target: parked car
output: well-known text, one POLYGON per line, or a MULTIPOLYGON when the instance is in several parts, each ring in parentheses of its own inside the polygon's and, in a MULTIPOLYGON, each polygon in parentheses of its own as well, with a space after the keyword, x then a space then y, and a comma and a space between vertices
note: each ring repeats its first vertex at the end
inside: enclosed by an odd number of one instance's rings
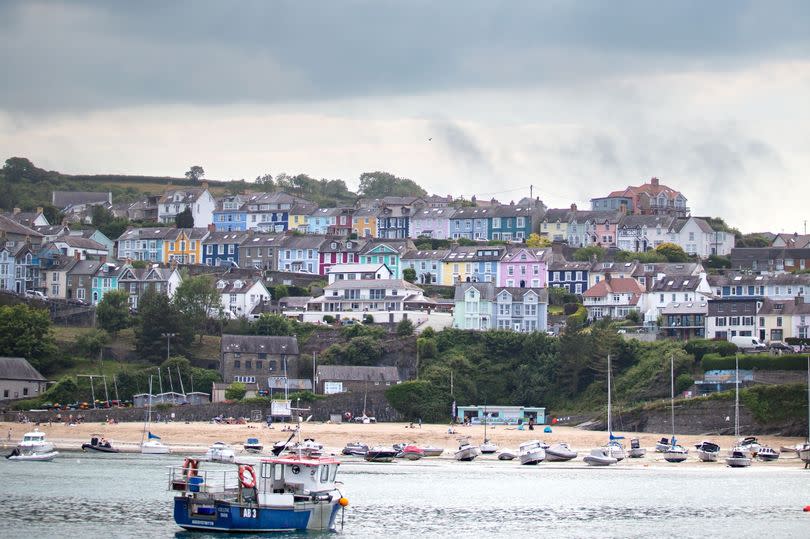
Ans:
POLYGON ((792 346, 779 342, 772 342, 768 344, 768 349, 771 351, 775 351, 791 353, 795 351, 792 346))
POLYGON ((43 292, 35 290, 26 290, 25 292, 25 296, 29 298, 39 299, 45 301, 43 300, 47 300, 47 297, 43 292))

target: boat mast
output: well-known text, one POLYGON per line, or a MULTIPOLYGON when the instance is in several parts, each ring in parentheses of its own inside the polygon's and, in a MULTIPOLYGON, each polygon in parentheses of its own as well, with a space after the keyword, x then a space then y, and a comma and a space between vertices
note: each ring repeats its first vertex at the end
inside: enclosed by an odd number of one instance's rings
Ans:
POLYGON ((607 429, 609 433, 609 439, 612 435, 612 419, 611 412, 612 414, 611 405, 611 357, 609 353, 608 358, 607 387, 608 398, 607 407, 607 429))
POLYGON ((487 404, 485 400, 484 413, 484 443, 488 442, 487 437, 487 404))
POLYGON ((674 355, 671 355, 671 420, 672 432, 671 445, 674 446, 675 444, 675 434, 674 411, 674 355))
POLYGON ((808 443, 810 443, 810 355, 808 355, 808 366, 807 375, 808 375, 807 379, 808 391, 808 443))
POLYGON ((735 356, 735 427, 734 425, 735 433, 735 437, 739 437, 739 353, 736 353, 735 356))

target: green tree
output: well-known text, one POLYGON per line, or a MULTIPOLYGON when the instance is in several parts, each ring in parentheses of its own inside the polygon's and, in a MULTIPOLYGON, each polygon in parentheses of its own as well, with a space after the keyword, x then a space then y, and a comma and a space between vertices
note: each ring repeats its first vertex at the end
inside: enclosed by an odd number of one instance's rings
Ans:
POLYGON ((139 297, 138 312, 134 325, 136 350, 142 358, 153 363, 158 363, 166 358, 167 340, 166 334, 175 334, 171 339, 171 350, 176 354, 181 355, 185 354, 185 350, 193 338, 193 332, 189 325, 188 321, 165 295, 150 288, 139 297))
POLYGON ((531 248, 538 248, 549 247, 551 244, 547 237, 542 237, 536 233, 531 233, 526 241, 526 245, 531 248))
POLYGON ((175 217, 175 223, 178 228, 194 228, 194 220, 192 212, 190 207, 186 207, 182 212, 178 213, 175 217))
POLYGON ((283 284, 279 284, 272 287, 272 294, 273 298, 277 301, 290 295, 289 288, 283 284))
POLYGON ((99 228, 108 224, 113 221, 114 217, 113 213, 109 209, 102 205, 94 205, 92 209, 91 218, 92 225, 99 228))
POLYGON ((685 262, 689 260, 689 255, 680 246, 673 243, 665 242, 655 248, 656 253, 664 256, 668 262, 685 262))
POLYGON ((267 192, 271 192, 275 191, 275 183, 272 175, 268 173, 261 176, 257 176, 255 183, 257 189, 261 191, 267 192))
POLYGON ((427 192, 415 182, 409 179, 401 178, 386 172, 376 171, 378 172, 366 172, 360 175, 359 194, 364 197, 371 198, 381 198, 387 196, 410 196, 421 197, 426 196, 427 192))
POLYGON ((221 297, 212 278, 208 275, 199 275, 191 277, 186 277, 178 287, 173 298, 173 303, 177 310, 192 327, 196 328, 201 342, 206 329, 206 323, 209 318, 221 319, 222 315, 221 297))
POLYGON ((573 259, 577 261, 583 261, 590 262, 595 255, 597 261, 603 260, 606 252, 605 249, 598 246, 590 246, 577 249, 573 254, 573 259))
POLYGON ((410 283, 414 283, 415 282, 417 277, 415 268, 408 267, 408 268, 403 269, 403 279, 410 283))
POLYGON ((130 309, 128 301, 129 295, 127 291, 123 290, 113 290, 105 293, 98 305, 96 311, 96 317, 98 325, 115 337, 119 331, 126 328, 131 324, 130 309))
POLYGON ((127 218, 115 218, 110 221, 96 228, 108 238, 114 240, 121 236, 130 224, 127 218))
POLYGON ((32 308, 24 304, 0 307, 0 356, 25 358, 36 368, 44 374, 50 373, 51 362, 57 351, 56 345, 51 332, 51 321, 47 310, 32 308))
POLYGON ((294 322, 288 318, 282 315, 267 313, 263 313, 253 325, 253 330, 256 335, 277 336, 291 336, 295 335, 295 331, 294 322))
POLYGON ((710 255, 706 261, 705 266, 712 269, 726 269, 731 268, 731 260, 730 256, 710 255))
POLYGON ((452 399, 449 392, 429 381, 419 380, 405 382, 390 387, 385 393, 386 398, 393 408, 399 412, 405 418, 411 420, 421 419, 427 422, 447 422, 450 417, 452 399))
POLYGON ((413 335, 414 330, 414 326, 410 319, 404 318, 397 324, 397 336, 408 336, 413 335))
POLYGON ((225 398, 228 400, 233 400, 237 401, 243 399, 246 393, 246 387, 244 383, 240 382, 233 382, 225 389, 225 398))
POLYGON ((185 173, 185 177, 190 180, 195 181, 199 181, 205 174, 203 167, 198 165, 190 166, 190 169, 185 173))
POLYGON ((99 356, 103 347, 109 340, 109 336, 104 330, 91 330, 90 332, 84 333, 77 337, 75 345, 75 348, 78 354, 87 359, 97 359, 99 356))
POLYGON ((247 182, 243 179, 241 179, 237 181, 231 181, 227 183, 226 190, 227 194, 231 195, 235 195, 247 192, 247 182))

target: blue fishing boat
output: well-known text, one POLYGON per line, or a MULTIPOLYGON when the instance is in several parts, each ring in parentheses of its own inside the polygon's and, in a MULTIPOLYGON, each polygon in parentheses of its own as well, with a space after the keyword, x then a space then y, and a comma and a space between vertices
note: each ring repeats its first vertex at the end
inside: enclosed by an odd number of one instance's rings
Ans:
POLYGON ((174 519, 177 524, 186 530, 209 530, 229 532, 257 532, 314 530, 329 531, 335 529, 338 512, 348 506, 348 501, 336 487, 335 480, 340 463, 333 457, 312 456, 300 452, 278 457, 263 459, 256 465, 236 462, 230 465, 204 463, 197 459, 187 458, 182 467, 170 468, 169 489, 177 493, 174 499, 174 519), (212 467, 203 469, 200 465, 212 467))

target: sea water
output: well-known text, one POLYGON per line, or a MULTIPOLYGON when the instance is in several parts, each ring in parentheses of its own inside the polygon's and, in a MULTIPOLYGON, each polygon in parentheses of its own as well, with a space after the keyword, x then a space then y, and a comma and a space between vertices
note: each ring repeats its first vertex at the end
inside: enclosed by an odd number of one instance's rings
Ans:
MULTIPOLYGON (((577 461, 561 464, 543 463, 537 466, 520 466, 516 462, 478 461, 464 463, 441 459, 375 464, 345 458, 339 474, 341 491, 350 500, 339 537, 536 537, 546 535, 562 537, 806 537, 810 536, 810 515, 801 509, 810 503, 810 471, 796 467, 772 467, 758 463, 748 469, 731 469, 717 464, 625 466, 594 468, 577 461)), ((51 463, 0 461, 0 481, 4 495, 0 499, 0 538, 62 538, 89 539, 117 537, 159 538, 172 537, 229 537, 182 531, 172 519, 172 493, 167 491, 167 467, 181 464, 180 456, 106 455, 67 452, 51 463)), ((268 534, 272 537, 286 537, 290 535, 268 534)))

